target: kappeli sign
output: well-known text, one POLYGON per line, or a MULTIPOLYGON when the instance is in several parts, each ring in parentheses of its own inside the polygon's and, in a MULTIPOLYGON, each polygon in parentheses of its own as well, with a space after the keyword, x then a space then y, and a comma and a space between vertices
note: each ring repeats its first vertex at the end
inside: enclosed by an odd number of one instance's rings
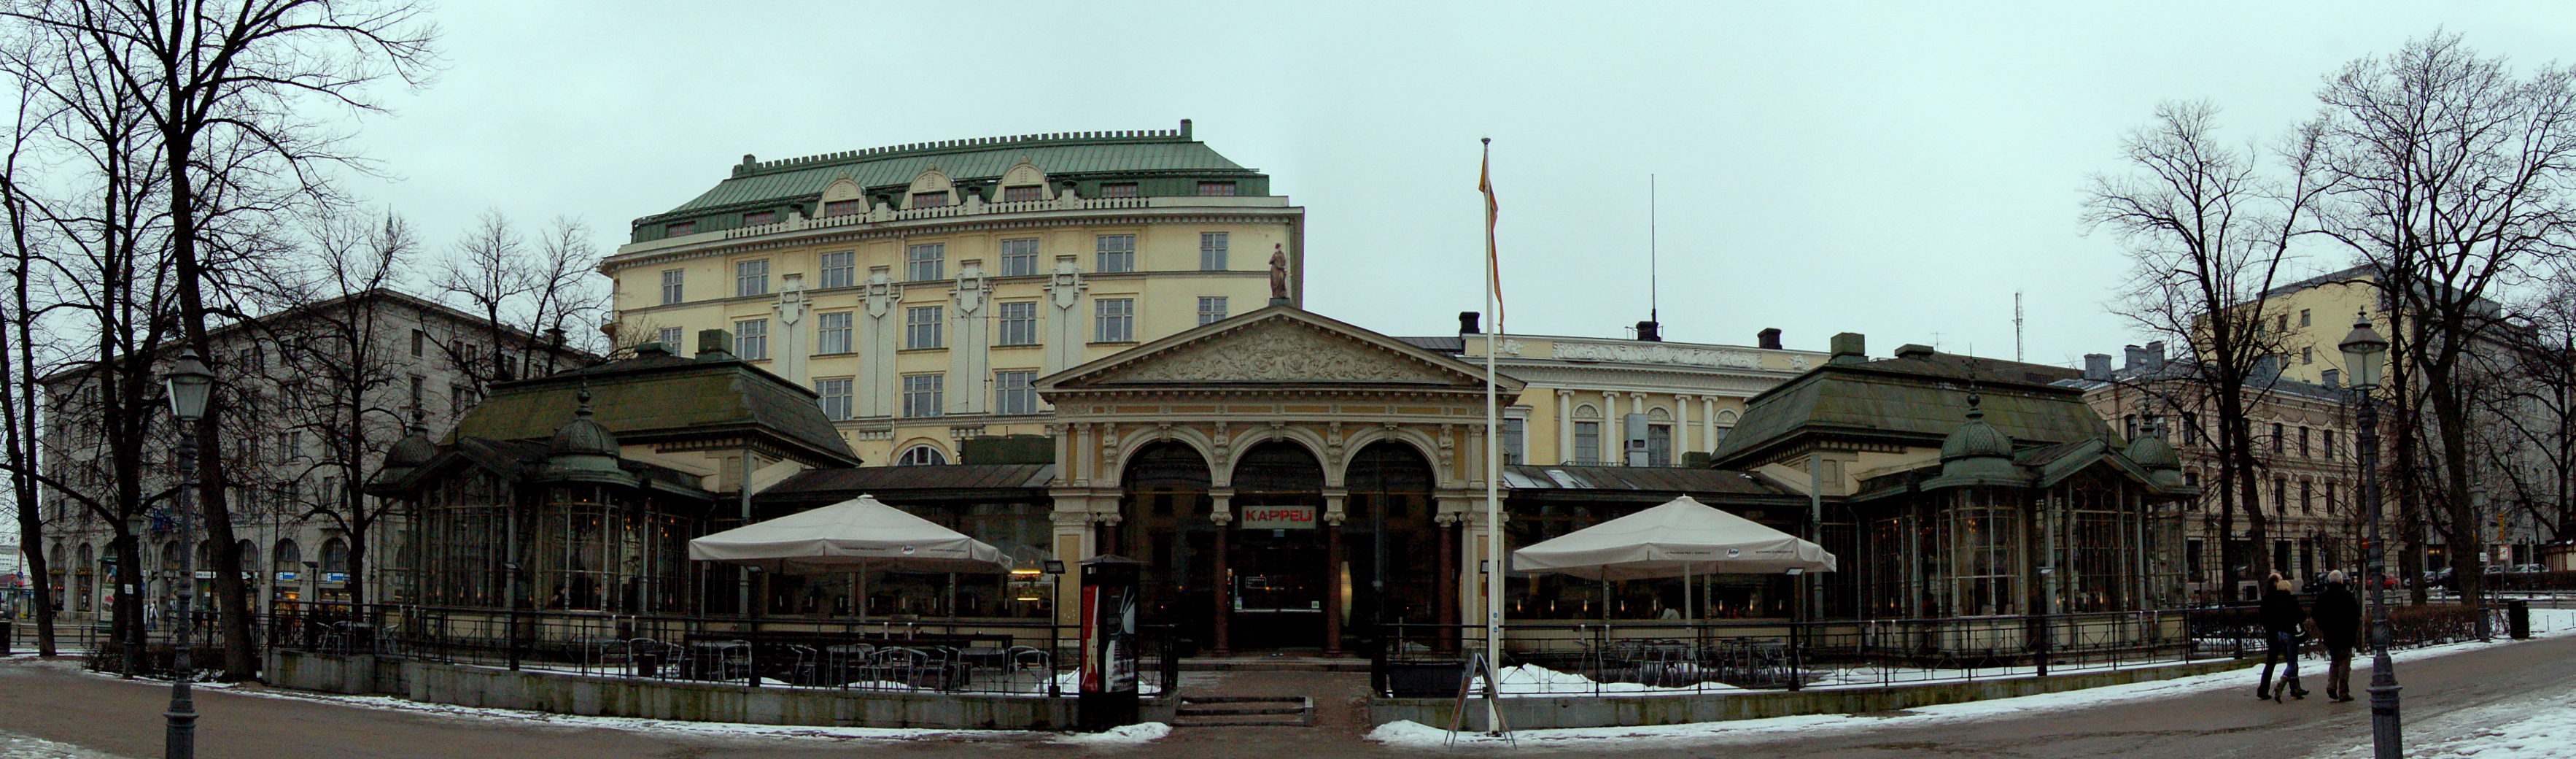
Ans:
POLYGON ((1241 529, 1311 529, 1315 526, 1316 510, 1311 506, 1262 506, 1244 508, 1238 521, 1241 529))

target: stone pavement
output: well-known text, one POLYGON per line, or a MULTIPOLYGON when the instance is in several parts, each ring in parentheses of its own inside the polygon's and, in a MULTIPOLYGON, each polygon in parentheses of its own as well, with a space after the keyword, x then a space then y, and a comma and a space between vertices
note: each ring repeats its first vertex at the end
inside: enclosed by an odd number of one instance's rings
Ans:
MULTIPOLYGON (((1147 747, 1066 746, 1036 735, 884 741, 611 729, 476 719, 221 691, 200 691, 200 754, 211 759, 230 757, 345 759, 364 757, 657 757, 694 758, 848 756, 855 750, 890 756, 1179 756, 1197 759, 1413 755, 1361 739, 1368 728, 1359 701, 1366 676, 1347 673, 1226 672, 1189 674, 1184 689, 1207 695, 1308 695, 1317 698, 1317 726, 1185 728, 1147 747)), ((2320 696, 2280 705, 2253 700, 2249 671, 2244 686, 2181 696, 1978 720, 1911 724, 1894 714, 1881 727, 1720 738, 1692 742, 1611 740, 1528 747, 1507 753, 1566 753, 1696 757, 2105 756, 2211 759, 2234 756, 2272 758, 2339 753, 2368 741, 2367 702, 2327 703, 2320 696)), ((68 663, 0 662, 0 752, 26 749, 15 756, 81 756, 27 741, 41 739, 123 757, 158 757, 167 685, 123 682, 74 671, 68 663)), ((2507 645, 2399 664, 2412 746, 2480 728, 2529 703, 2566 704, 2576 692, 2576 635, 2507 645)), ((2357 661, 2356 681, 2367 677, 2367 663, 2357 661)))

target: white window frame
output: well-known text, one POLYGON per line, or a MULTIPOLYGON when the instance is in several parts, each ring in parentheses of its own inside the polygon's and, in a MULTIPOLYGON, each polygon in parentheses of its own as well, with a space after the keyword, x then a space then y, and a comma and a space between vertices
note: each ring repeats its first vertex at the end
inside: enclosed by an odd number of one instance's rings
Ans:
POLYGON ((905 349, 910 350, 938 349, 944 347, 943 332, 944 307, 928 306, 909 307, 905 309, 905 349))
POLYGON ((849 311, 817 313, 817 341, 815 353, 821 355, 853 353, 853 332, 854 314, 849 311))
POLYGON ((902 392, 903 416, 909 418, 928 418, 944 416, 944 373, 925 373, 902 375, 902 392))
POLYGON ((767 319, 751 319, 734 321, 736 337, 735 356, 746 361, 765 360, 769 358, 767 319))
POLYGON ((934 281, 944 279, 945 243, 926 243, 906 246, 906 261, 907 281, 934 281))
POLYGON ((1135 301, 1131 298, 1095 298, 1095 325, 1094 342, 1105 343, 1121 343, 1134 342, 1135 301))
POLYGON ((820 254, 818 265, 820 270, 819 285, 821 289, 829 289, 855 286, 855 251, 836 251, 820 254))
POLYGON ((737 280, 737 297, 751 297, 769 294, 768 278, 769 272, 769 259, 759 259, 755 260, 736 262, 737 280))
POLYGON ((995 392, 994 413, 1005 415, 1024 415, 1038 413, 1039 399, 1035 391, 1034 382, 1038 373, 1033 370, 1003 370, 995 372, 995 392))
POLYGON ((1095 271, 1099 273, 1122 273, 1136 271, 1137 235, 1129 234, 1099 235, 1095 237, 1095 271))
POLYGON ((1202 232, 1200 244, 1200 269, 1204 271, 1223 271, 1228 269, 1228 251, 1230 234, 1226 232, 1202 232))
POLYGON ((818 403, 825 417, 830 420, 839 421, 852 419, 853 397, 853 378, 828 378, 815 380, 815 389, 819 396, 818 403))
POLYGON ((661 271, 661 303, 665 305, 676 304, 684 302, 685 284, 685 269, 674 268, 661 271))
POLYGON ((681 343, 684 338, 683 328, 678 327, 667 327, 659 329, 658 336, 666 351, 678 354, 684 352, 681 343))
POLYGON ((1198 298, 1197 325, 1203 325, 1210 324, 1228 318, 1228 296, 1202 296, 1198 298))
POLYGON ((1038 274, 1038 262, 1041 251, 1040 241, 1036 238, 1008 239, 1000 241, 999 276, 1025 276, 1038 274))
POLYGON ((936 447, 924 444, 907 449, 899 455, 894 465, 899 466, 933 466, 946 464, 945 455, 936 447))
POLYGON ((1038 303, 1034 301, 998 302, 996 308, 997 320, 996 345, 1013 346, 1039 344, 1038 323, 1038 303))

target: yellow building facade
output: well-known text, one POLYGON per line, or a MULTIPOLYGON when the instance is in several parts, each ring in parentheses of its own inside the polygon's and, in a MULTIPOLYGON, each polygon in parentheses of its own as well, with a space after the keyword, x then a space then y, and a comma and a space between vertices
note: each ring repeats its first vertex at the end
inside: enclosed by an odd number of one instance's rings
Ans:
POLYGON ((636 220, 631 241, 599 267, 615 280, 616 342, 625 347, 653 341, 682 356, 720 346, 690 344, 702 330, 727 330, 735 355, 817 392, 825 412, 863 460, 872 465, 962 463, 967 439, 1011 435, 1047 435, 1050 407, 1033 388, 1034 379, 1207 323, 1267 306, 1278 295, 1302 303, 1303 209, 1269 193, 1267 176, 1235 164, 1194 139, 1187 121, 1177 130, 1046 134, 926 143, 765 162, 750 157, 716 188, 670 211, 636 220))

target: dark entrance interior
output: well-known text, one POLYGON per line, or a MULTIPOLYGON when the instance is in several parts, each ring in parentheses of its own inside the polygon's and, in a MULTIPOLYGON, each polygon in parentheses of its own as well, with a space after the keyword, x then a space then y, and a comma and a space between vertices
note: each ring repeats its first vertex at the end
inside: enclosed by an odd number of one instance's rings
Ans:
POLYGON ((1251 447, 1239 458, 1234 472, 1235 554, 1229 564, 1236 593, 1231 626, 1236 649, 1319 649, 1325 645, 1327 586, 1332 574, 1325 527, 1317 517, 1294 523, 1303 527, 1263 528, 1248 518, 1256 514, 1284 512, 1321 515, 1323 506, 1324 473, 1318 460, 1300 444, 1276 440, 1251 447))

